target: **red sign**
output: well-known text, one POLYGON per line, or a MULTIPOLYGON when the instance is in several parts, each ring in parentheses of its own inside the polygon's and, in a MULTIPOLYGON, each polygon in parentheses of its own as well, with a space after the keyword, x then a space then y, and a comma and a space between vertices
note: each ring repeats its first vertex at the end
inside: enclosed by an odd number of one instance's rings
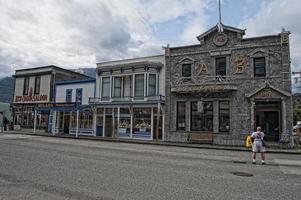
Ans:
POLYGON ((28 96, 16 96, 15 101, 16 102, 30 102, 43 101, 47 101, 48 99, 48 95, 33 95, 35 96, 30 95, 28 96))

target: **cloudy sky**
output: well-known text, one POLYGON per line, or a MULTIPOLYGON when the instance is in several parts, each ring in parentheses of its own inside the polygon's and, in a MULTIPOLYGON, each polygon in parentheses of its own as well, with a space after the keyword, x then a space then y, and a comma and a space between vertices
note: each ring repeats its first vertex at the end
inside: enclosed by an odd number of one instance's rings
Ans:
MULTIPOLYGON (((66 68, 95 67, 95 63, 109 60, 129 58, 140 56, 163 54, 162 47, 168 44, 174 46, 198 43, 195 37, 218 23, 217 0, 0 0, 0 78, 11 74, 17 69, 54 64, 66 68)), ((247 28, 246 37, 279 33, 283 27, 291 31, 291 46, 292 68, 300 71, 301 61, 301 17, 301 0, 222 0, 222 20, 224 24, 240 28, 247 28)))

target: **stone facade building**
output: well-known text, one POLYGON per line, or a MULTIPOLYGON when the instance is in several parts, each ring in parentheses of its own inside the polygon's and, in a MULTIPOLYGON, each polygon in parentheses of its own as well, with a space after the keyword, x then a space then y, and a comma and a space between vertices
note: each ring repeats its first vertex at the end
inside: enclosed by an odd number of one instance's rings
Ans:
POLYGON ((290 54, 289 47, 289 32, 284 30, 277 35, 273 35, 248 38, 244 38, 245 30, 223 25, 222 30, 215 26, 197 37, 199 44, 187 46, 169 47, 165 48, 166 70, 166 102, 165 111, 166 117, 165 124, 166 140, 173 141, 198 141, 230 145, 242 145, 247 134, 253 131, 257 126, 261 126, 266 135, 266 140, 275 142, 287 140, 287 136, 292 134, 292 108, 290 54))

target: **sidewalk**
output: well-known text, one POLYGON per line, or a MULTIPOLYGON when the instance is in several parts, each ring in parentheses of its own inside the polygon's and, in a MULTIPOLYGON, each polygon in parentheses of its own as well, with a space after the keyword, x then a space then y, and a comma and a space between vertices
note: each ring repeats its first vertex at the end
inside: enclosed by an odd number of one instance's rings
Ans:
MULTIPOLYGON (((55 137, 62 138, 75 139, 80 139, 96 141, 101 141, 118 142, 129 143, 142 144, 153 145, 172 146, 179 147, 192 148, 209 149, 220 150, 241 151, 251 151, 251 149, 249 148, 238 146, 227 146, 219 145, 207 144, 185 143, 178 142, 160 141, 152 141, 131 139, 115 138, 108 138, 92 136, 78 136, 78 138, 74 136, 70 135, 57 135, 53 136, 53 135, 48 133, 38 132, 35 134, 31 132, 17 131, 7 131, 3 133, 6 134, 10 134, 29 135, 36 136, 55 137)), ((301 148, 297 149, 289 149, 271 148, 267 148, 267 152, 269 153, 292 154, 300 154, 301 156, 301 148)))

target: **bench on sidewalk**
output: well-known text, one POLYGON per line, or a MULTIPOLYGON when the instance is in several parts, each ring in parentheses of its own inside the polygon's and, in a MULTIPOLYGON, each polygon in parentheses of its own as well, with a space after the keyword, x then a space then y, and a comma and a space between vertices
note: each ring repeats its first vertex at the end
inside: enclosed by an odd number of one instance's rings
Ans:
POLYGON ((213 141, 213 133, 211 132, 206 132, 204 133, 189 133, 187 140, 187 141, 191 142, 200 143, 207 143, 211 144, 213 141))

